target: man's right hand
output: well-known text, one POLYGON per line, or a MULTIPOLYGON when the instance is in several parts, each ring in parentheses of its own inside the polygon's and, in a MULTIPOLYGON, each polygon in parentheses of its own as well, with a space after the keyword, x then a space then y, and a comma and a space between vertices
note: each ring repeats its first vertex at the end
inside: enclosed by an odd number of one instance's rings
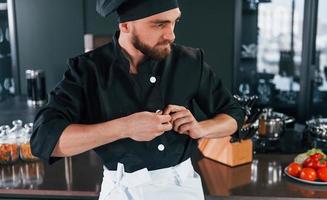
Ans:
POLYGON ((161 113, 143 112, 139 112, 133 114, 126 117, 126 122, 127 132, 125 136, 137 141, 149 141, 161 135, 162 134, 166 131, 168 131, 172 129, 172 124, 170 123, 171 117, 168 113, 168 115, 162 115, 161 113))

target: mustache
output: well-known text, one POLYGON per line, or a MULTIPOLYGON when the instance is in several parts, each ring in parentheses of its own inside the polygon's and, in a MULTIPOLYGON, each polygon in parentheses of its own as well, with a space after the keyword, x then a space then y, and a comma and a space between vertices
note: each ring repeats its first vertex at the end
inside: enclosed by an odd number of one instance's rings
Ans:
POLYGON ((166 45, 171 44, 175 41, 173 40, 164 40, 166 41, 162 41, 158 43, 156 44, 158 45, 166 45))

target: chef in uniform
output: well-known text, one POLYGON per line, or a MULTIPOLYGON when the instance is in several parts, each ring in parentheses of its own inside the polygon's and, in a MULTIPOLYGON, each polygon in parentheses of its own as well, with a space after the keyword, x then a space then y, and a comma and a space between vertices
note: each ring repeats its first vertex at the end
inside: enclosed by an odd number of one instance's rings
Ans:
POLYGON ((190 159, 191 155, 197 148, 197 139, 224 137, 234 133, 243 125, 244 113, 238 104, 224 87, 211 68, 205 61, 203 50, 175 44, 174 28, 181 16, 177 0, 98 0, 97 11, 104 17, 116 11, 119 19, 119 29, 113 37, 111 42, 94 50, 69 59, 67 70, 58 85, 50 92, 48 104, 39 111, 35 119, 31 145, 33 154, 51 164, 63 157, 72 156, 93 149, 104 163, 103 179, 99 200, 113 199, 138 200, 168 199, 173 200, 197 200, 204 199, 200 176, 194 171, 190 159), (203 121, 196 121, 194 107, 196 103, 208 118, 203 121))

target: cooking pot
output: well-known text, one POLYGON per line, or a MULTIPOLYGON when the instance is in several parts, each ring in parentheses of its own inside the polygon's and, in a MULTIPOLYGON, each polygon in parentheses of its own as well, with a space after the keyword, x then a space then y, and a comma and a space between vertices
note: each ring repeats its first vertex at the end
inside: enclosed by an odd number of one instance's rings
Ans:
POLYGON ((327 141, 327 118, 317 118, 313 119, 306 121, 307 128, 306 128, 310 133, 312 136, 323 141, 327 141))
POLYGON ((278 140, 283 133, 286 128, 290 128, 294 126, 295 118, 286 115, 282 113, 272 111, 272 108, 264 108, 261 115, 259 119, 259 125, 258 132, 260 137, 262 137, 266 138, 270 140, 278 140))

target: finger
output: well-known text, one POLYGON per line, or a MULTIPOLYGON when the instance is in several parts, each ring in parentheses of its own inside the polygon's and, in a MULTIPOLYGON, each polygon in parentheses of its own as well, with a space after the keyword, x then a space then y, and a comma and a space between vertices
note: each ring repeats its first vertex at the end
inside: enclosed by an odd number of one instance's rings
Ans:
POLYGON ((176 132, 180 132, 178 131, 181 125, 192 122, 192 117, 188 116, 186 117, 180 118, 174 121, 173 123, 173 127, 176 132))
POLYGON ((164 110, 163 114, 170 114, 170 113, 179 111, 187 109, 185 107, 176 105, 171 105, 171 104, 167 106, 164 110))
POLYGON ((168 122, 169 123, 162 124, 160 128, 160 131, 164 131, 163 132, 172 130, 173 126, 172 124, 168 122))
POLYGON ((160 131, 162 132, 158 132, 156 135, 156 137, 157 137, 163 134, 164 133, 166 132, 164 131, 160 131))
POLYGON ((171 121, 171 116, 169 115, 160 115, 158 116, 159 118, 161 123, 164 124, 162 123, 167 123, 171 121))
POLYGON ((184 110, 171 114, 171 121, 174 122, 176 120, 180 118, 186 117, 186 116, 190 115, 190 112, 187 110, 184 110))
POLYGON ((188 133, 192 127, 193 125, 193 123, 191 122, 189 123, 184 124, 179 127, 178 132, 188 134, 188 133))

